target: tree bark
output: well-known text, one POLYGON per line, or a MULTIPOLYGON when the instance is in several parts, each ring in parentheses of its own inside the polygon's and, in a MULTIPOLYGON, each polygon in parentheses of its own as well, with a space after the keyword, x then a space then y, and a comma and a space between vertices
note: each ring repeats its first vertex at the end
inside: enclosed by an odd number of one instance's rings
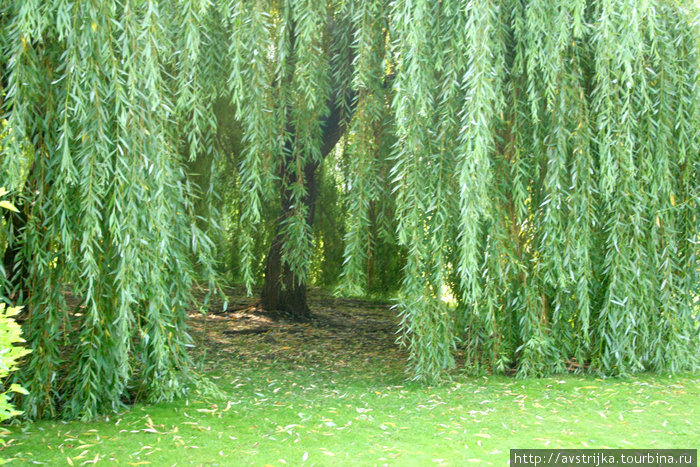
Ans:
MULTIPOLYGON (((306 297, 306 284, 301 282, 297 276, 284 264, 281 253, 283 239, 281 222, 277 224, 276 233, 270 248, 267 259, 265 278, 261 298, 261 305, 265 310, 278 311, 297 321, 308 321, 311 316, 306 297)), ((304 168, 304 173, 307 189, 307 194, 302 201, 308 208, 308 213, 306 221, 309 226, 313 225, 315 214, 315 206, 318 193, 318 186, 315 173, 318 163, 309 163, 304 168)), ((283 189, 281 220, 288 218, 291 213, 291 192, 287 189, 283 189)))
MULTIPOLYGON (((265 277, 260 303, 264 310, 280 312, 290 318, 299 321, 307 321, 312 317, 307 301, 306 292, 307 286, 284 264, 281 253, 283 240, 282 232, 282 222, 290 216, 292 208, 291 191, 283 186, 281 196, 281 216, 267 257, 265 277)), ((329 116, 323 121, 323 135, 321 152, 322 160, 331 152, 345 131, 347 119, 341 121, 341 108, 336 103, 336 99, 332 98, 329 104, 331 110, 329 116)), ((310 228, 314 222, 316 202, 318 195, 318 181, 315 173, 321 161, 309 161, 304 168, 304 177, 307 193, 303 200, 308 209, 307 224, 310 228)), ((281 170, 286 172, 286 167, 282 166, 281 170)), ((285 185, 290 186, 293 180, 285 185)))

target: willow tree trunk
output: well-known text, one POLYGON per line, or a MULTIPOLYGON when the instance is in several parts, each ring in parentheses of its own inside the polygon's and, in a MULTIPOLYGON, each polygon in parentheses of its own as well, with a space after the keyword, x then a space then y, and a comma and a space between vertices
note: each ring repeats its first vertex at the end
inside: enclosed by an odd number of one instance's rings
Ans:
MULTIPOLYGON (((272 242, 267 259, 265 278, 261 299, 261 305, 264 309, 279 311, 291 318, 300 321, 307 321, 311 316, 306 297, 306 286, 283 261, 281 253, 283 238, 281 221, 277 227, 275 236, 272 242)), ((304 171, 307 193, 302 202, 308 207, 306 222, 309 226, 313 225, 315 214, 315 207, 318 194, 318 185, 315 174, 318 163, 310 163, 305 166, 304 171)), ((282 202, 281 207, 281 220, 287 219, 292 213, 292 203, 291 192, 287 188, 281 195, 282 202)))
MULTIPOLYGON (((291 215, 292 205, 291 190, 282 188, 281 197, 281 211, 280 220, 267 257, 265 277, 260 303, 262 308, 266 310, 280 312, 292 319, 299 321, 308 321, 311 317, 306 295, 307 288, 306 283, 300 280, 294 272, 290 270, 284 262, 282 256, 282 223, 291 215)), ((331 152, 345 131, 346 127, 346 122, 351 116, 341 119, 341 109, 334 98, 328 103, 331 111, 328 117, 323 121, 323 135, 321 151, 322 160, 331 152)), ((308 207, 306 221, 308 226, 312 228, 315 215, 315 210, 318 193, 318 181, 315 173, 321 161, 314 161, 306 163, 303 173, 307 193, 302 202, 308 207)), ((286 172, 286 167, 282 167, 282 173, 286 172)), ((292 180, 287 186, 291 186, 294 180, 292 180)))

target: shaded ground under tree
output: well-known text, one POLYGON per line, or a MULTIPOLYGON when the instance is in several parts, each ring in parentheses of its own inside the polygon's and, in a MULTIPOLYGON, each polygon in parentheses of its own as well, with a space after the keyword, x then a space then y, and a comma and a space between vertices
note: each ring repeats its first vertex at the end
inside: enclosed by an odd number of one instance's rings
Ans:
POLYGON ((194 310, 190 313, 188 322, 191 334, 197 344, 192 351, 196 362, 204 361, 206 366, 227 364, 236 365, 243 361, 250 363, 258 362, 263 363, 274 361, 288 364, 293 367, 343 368, 381 361, 386 365, 401 371, 405 366, 407 353, 396 341, 399 320, 390 303, 347 298, 337 298, 317 288, 309 288, 307 299, 313 312, 309 321, 302 323, 261 308, 255 297, 246 297, 243 287, 225 289, 229 302, 225 312, 221 300, 216 298, 210 303, 206 316, 194 310))

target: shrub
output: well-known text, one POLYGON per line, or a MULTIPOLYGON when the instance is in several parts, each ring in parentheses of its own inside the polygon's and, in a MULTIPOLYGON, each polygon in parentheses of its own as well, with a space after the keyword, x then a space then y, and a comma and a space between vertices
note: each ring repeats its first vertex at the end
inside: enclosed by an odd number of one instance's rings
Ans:
MULTIPOLYGON (((14 321, 13 316, 20 312, 20 307, 6 307, 5 303, 0 303, 0 379, 4 380, 16 367, 18 359, 30 351, 27 349, 16 345, 24 341, 21 337, 21 327, 14 321)), ((11 384, 9 388, 0 394, 0 422, 22 413, 14 408, 10 401, 12 392, 18 392, 27 395, 27 391, 18 384, 11 384)))
MULTIPOLYGON (((13 316, 19 313, 21 307, 7 307, 5 303, 0 303, 0 380, 5 380, 7 377, 16 367, 18 359, 30 351, 16 344, 24 342, 21 336, 21 327, 14 321, 13 316)), ((7 389, 0 393, 0 422, 22 413, 14 408, 10 401, 11 397, 11 393, 16 392, 27 394, 27 391, 18 384, 11 384, 7 389)), ((14 205, 5 200, 0 200, 0 207, 6 209, 17 211, 14 205)), ((0 197, 6 195, 6 189, 0 188, 0 197)))

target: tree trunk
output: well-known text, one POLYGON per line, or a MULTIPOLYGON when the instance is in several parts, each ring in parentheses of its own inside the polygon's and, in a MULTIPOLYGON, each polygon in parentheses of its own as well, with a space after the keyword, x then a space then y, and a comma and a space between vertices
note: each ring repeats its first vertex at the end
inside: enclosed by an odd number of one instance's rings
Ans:
MULTIPOLYGON (((277 227, 275 236, 271 245, 267 260, 264 284, 261 299, 261 305, 264 309, 278 311, 297 321, 308 321, 311 315, 306 298, 306 284, 301 282, 297 276, 283 263, 281 254, 283 238, 280 223, 277 227)), ((310 163, 303 169, 307 188, 307 194, 302 201, 308 207, 307 224, 312 227, 314 221, 316 200, 318 195, 318 185, 315 173, 318 163, 310 163)), ((282 194, 282 220, 288 218, 291 213, 291 192, 286 188, 282 194)))
MULTIPOLYGON (((307 321, 312 317, 306 298, 306 284, 301 282, 296 276, 283 262, 281 253, 283 239, 281 233, 282 227, 281 223, 290 215, 292 207, 290 190, 283 186, 281 196, 281 210, 280 223, 277 227, 276 233, 267 256, 265 278, 260 301, 262 308, 271 311, 278 311, 290 318, 299 321, 307 321)), ((329 104, 331 111, 328 117, 323 122, 323 137, 321 151, 322 159, 326 157, 333 149, 345 131, 346 127, 346 120, 341 120, 341 109, 334 97, 329 104)), ((316 200, 318 195, 318 181, 316 177, 316 172, 319 162, 308 162, 304 168, 304 179, 308 194, 302 200, 308 208, 307 223, 311 228, 314 220, 316 200)), ((281 167, 284 172, 286 167, 281 167)), ((292 185, 293 181, 286 185, 292 185)))

